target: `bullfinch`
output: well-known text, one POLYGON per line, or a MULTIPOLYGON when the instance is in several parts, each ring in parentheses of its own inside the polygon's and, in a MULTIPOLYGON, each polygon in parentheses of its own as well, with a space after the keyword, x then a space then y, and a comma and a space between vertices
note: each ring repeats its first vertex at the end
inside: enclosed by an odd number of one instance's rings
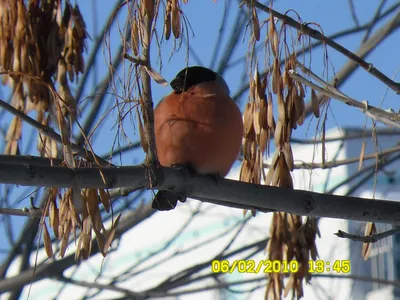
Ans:
MULTIPOLYGON (((160 164, 164 166, 184 165, 201 174, 217 174, 223 177, 227 174, 235 161, 240 150, 243 133, 243 124, 240 110, 230 96, 228 86, 222 77, 215 72, 207 68, 199 66, 194 66, 182 69, 170 83, 173 91, 159 102, 154 111, 156 147, 160 164)), ((183 195, 168 191, 158 191, 152 203, 152 208, 160 210, 170 210, 176 207, 178 200, 184 202, 187 198, 183 195)))

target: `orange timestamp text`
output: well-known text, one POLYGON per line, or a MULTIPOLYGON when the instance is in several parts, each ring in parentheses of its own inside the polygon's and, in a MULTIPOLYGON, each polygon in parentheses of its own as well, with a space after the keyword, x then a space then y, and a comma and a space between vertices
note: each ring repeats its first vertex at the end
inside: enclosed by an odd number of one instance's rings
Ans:
MULTIPOLYGON (((254 260, 235 260, 231 262, 227 260, 213 260, 211 264, 211 271, 214 273, 232 273, 236 271, 240 273, 291 273, 295 273, 299 271, 299 265, 298 261, 294 260, 289 261, 285 260, 281 261, 277 260, 262 260, 258 262, 254 260)), ((351 269, 350 260, 337 260, 333 261, 317 260, 316 261, 310 260, 308 263, 308 269, 309 273, 324 273, 328 272, 345 273, 350 273, 351 269)))

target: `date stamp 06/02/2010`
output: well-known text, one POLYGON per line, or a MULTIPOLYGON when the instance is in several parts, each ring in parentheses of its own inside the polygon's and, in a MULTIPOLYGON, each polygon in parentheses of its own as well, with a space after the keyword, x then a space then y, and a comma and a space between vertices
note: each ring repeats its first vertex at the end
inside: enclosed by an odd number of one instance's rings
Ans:
MULTIPOLYGON (((281 261, 277 260, 262 260, 258 262, 251 260, 235 260, 231 261, 225 260, 213 260, 211 264, 211 271, 214 273, 231 273, 235 272, 244 273, 296 273, 299 269, 299 265, 298 261, 294 260, 289 261, 285 260, 281 261)), ((346 274, 351 272, 351 265, 350 260, 333 260, 335 261, 317 260, 315 261, 311 260, 308 263, 308 273, 341 273, 346 274)))

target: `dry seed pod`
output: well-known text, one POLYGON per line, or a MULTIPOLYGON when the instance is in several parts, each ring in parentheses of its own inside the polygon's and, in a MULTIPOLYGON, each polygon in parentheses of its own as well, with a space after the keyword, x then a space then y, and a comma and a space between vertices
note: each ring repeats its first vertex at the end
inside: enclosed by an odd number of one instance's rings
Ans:
POLYGON ((319 103, 318 98, 314 89, 312 89, 311 92, 311 98, 312 110, 316 118, 319 118, 320 114, 319 107, 319 103))
POLYGON ((151 67, 147 66, 142 66, 146 71, 149 75, 155 82, 164 86, 168 86, 168 83, 166 79, 162 77, 163 76, 151 67))
POLYGON ((270 39, 271 48, 273 55, 277 58, 279 54, 279 38, 275 25, 274 18, 272 14, 270 14, 269 27, 269 36, 273 38, 270 39))
POLYGON ((286 159, 283 157, 282 156, 284 156, 283 152, 280 159, 279 162, 279 187, 291 188, 292 189, 293 187, 293 183, 292 178, 287 165, 286 163, 286 159))
POLYGON ((168 0, 167 9, 165 13, 164 28, 164 35, 166 40, 169 40, 171 33, 171 4, 168 0))
POLYGON ((285 157, 287 168, 288 166, 289 171, 293 171, 294 167, 293 154, 291 146, 289 142, 285 142, 284 144, 283 151, 285 157))
POLYGON ((286 124, 287 123, 286 108, 285 102, 284 102, 282 93, 280 91, 277 95, 278 103, 278 119, 282 124, 286 124))
POLYGON ((259 111, 258 118, 258 122, 261 126, 264 129, 268 129, 268 109, 267 104, 265 99, 262 99, 259 104, 259 111))
POLYGON ((365 140, 362 142, 362 146, 359 160, 358 170, 359 172, 362 168, 363 163, 365 154, 366 145, 366 141, 365 140))
POLYGON ((181 30, 180 9, 179 10, 178 0, 172 0, 172 9, 171 13, 172 17, 171 22, 172 20, 172 31, 176 39, 179 38, 181 30))
POLYGON ((248 139, 248 138, 244 140, 243 145, 243 155, 244 159, 248 160, 249 159, 251 158, 251 149, 252 139, 248 139))
POLYGON ((271 161, 271 165, 268 172, 266 176, 265 183, 265 185, 271 185, 272 178, 276 168, 277 162, 279 158, 279 152, 277 151, 276 150, 273 156, 271 161))
MULTIPOLYGON (((375 224, 373 222, 369 222, 366 224, 364 236, 369 236, 375 234, 377 232, 375 224)), ((370 243, 363 243, 362 250, 362 255, 364 259, 364 260, 368 260, 369 257, 371 252, 372 246, 372 244, 370 243)))
POLYGON ((250 99, 256 100, 256 84, 258 75, 257 68, 257 66, 254 72, 254 76, 252 77, 250 77, 249 85, 250 99))
MULTIPOLYGON (((256 136, 260 136, 259 135, 261 131, 261 126, 259 121, 260 117, 260 110, 258 109, 253 109, 253 123, 254 129, 256 136)), ((252 105, 256 106, 255 103, 252 105)))
POLYGON ((243 122, 244 124, 244 135, 246 136, 249 134, 253 127, 253 118, 254 102, 252 101, 248 101, 245 108, 243 116, 244 120, 243 122))
POLYGON ((256 40, 257 41, 261 40, 260 39, 260 29, 259 20, 257 14, 256 9, 253 5, 252 13, 253 17, 253 33, 256 40))
POLYGON ((275 133, 274 131, 274 136, 275 144, 278 149, 280 149, 280 145, 282 144, 284 133, 284 127, 280 120, 278 120, 276 124, 275 133))
POLYGON ((106 212, 109 213, 110 211, 111 205, 110 196, 108 190, 101 189, 97 190, 99 191, 100 199, 103 205, 106 212))
POLYGON ((154 0, 144 0, 145 10, 149 20, 152 21, 154 19, 154 15, 155 5, 154 0))
POLYGON ((114 238, 115 233, 118 226, 119 221, 121 217, 121 214, 119 214, 115 220, 110 231, 107 232, 105 240, 103 252, 107 252, 108 248, 110 247, 112 242, 114 238))
POLYGON ((276 94, 281 91, 282 86, 282 82, 281 73, 279 62, 277 58, 275 59, 274 59, 272 75, 272 90, 274 94, 276 94))
POLYGON ((251 169, 250 164, 248 160, 244 159, 243 163, 242 164, 239 177, 240 179, 240 181, 247 182, 251 181, 250 180, 251 169))
POLYGON ((274 123, 273 110, 273 106, 272 97, 271 93, 269 93, 268 98, 267 116, 267 119, 269 128, 275 129, 274 127, 274 123))
POLYGON ((48 257, 51 258, 53 255, 53 251, 52 247, 51 240, 47 227, 46 222, 44 222, 43 225, 43 238, 45 250, 48 257))
POLYGON ((134 55, 137 56, 139 55, 139 46, 140 42, 139 37, 139 32, 136 20, 134 19, 133 18, 133 23, 131 29, 131 44, 132 50, 134 55))
POLYGON ((51 201, 49 205, 49 221, 50 225, 53 229, 55 236, 58 238, 59 217, 58 209, 55 201, 51 201))
POLYGON ((259 137, 259 141, 258 141, 261 153, 265 153, 264 152, 268 146, 269 140, 269 129, 266 129, 262 128, 259 137))

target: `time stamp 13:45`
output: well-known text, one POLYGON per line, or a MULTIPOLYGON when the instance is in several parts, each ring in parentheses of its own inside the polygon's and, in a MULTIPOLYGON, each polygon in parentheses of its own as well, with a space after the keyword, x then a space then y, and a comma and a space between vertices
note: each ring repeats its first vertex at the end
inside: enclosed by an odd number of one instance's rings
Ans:
MULTIPOLYGON (((236 271, 240 273, 295 273, 299 271, 299 265, 298 261, 294 260, 289 261, 285 260, 281 261, 277 260, 262 260, 258 262, 251 260, 236 260, 232 261, 224 260, 213 260, 211 264, 211 271, 214 273, 232 273, 236 271)), ((337 260, 333 261, 319 260, 314 261, 309 259, 308 264, 308 273, 321 273, 332 272, 345 274, 350 273, 351 269, 350 260, 337 260)))

